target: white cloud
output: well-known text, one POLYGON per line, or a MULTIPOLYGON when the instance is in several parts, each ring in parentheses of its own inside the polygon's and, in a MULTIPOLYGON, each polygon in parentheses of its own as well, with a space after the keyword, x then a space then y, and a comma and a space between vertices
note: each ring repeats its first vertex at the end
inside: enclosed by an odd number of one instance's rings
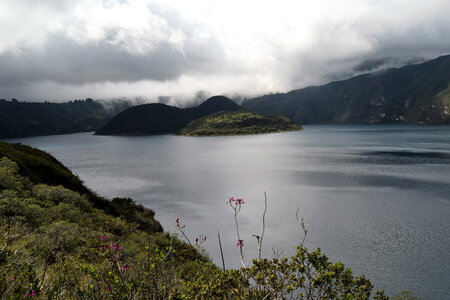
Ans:
POLYGON ((140 0, 16 1, 0 0, 0 98, 15 98, 33 100, 65 100, 90 96, 99 98, 143 96, 155 102, 158 96, 175 96, 172 101, 179 102, 192 96, 199 90, 214 94, 226 93, 248 95, 284 91, 351 75, 355 67, 366 59, 396 58, 385 61, 399 63, 420 57, 429 58, 449 53, 450 15, 450 2, 446 0, 425 1, 383 0, 298 1, 278 0, 219 1, 207 0, 188 1, 182 0, 140 0))

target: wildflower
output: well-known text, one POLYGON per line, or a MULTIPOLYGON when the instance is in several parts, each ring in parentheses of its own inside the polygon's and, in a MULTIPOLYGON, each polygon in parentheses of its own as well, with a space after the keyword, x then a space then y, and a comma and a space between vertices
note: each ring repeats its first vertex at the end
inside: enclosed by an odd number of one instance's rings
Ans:
POLYGON ((104 245, 104 247, 103 245, 104 249, 110 249, 112 248, 108 245, 104 245))
POLYGON ((236 199, 235 202, 236 205, 240 205, 245 203, 243 199, 236 199))
POLYGON ((113 288, 112 285, 108 285, 110 286, 107 286, 106 290, 108 291, 112 291, 113 288))
POLYGON ((228 201, 225 203, 230 204, 234 204, 236 206, 246 203, 245 202, 242 198, 235 199, 234 197, 230 197, 228 201))
POLYGON ((34 294, 36 294, 34 290, 31 290, 29 293, 25 294, 25 297, 31 297, 36 295, 34 294))
POLYGON ((120 243, 113 243, 113 245, 112 249, 115 250, 123 250, 123 247, 118 244, 120 243))
POLYGON ((236 245, 236 246, 243 247, 244 245, 244 241, 242 240, 238 240, 237 244, 236 245))
POLYGON ((130 267, 126 264, 124 264, 122 268, 121 267, 122 271, 126 271, 130 269, 130 267))
POLYGON ((99 238, 102 240, 103 240, 107 239, 107 235, 105 235, 107 234, 103 235, 99 238))
POLYGON ((13 277, 12 279, 11 277, 11 281, 16 281, 16 278, 13 277))

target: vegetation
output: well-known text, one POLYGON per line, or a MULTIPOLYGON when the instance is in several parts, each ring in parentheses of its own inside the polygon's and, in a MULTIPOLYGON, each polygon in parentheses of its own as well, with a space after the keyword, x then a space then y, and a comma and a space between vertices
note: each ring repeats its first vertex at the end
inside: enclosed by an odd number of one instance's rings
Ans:
POLYGON ((183 109, 163 104, 148 104, 136 106, 128 109, 119 114, 104 126, 95 132, 99 135, 138 135, 151 134, 174 133, 180 130, 191 121, 219 111, 233 111, 240 110, 241 107, 226 97, 220 96, 216 96, 210 98, 196 107, 183 109))
POLYGON ((362 75, 316 87, 309 87, 289 92, 285 94, 272 94, 249 100, 241 105, 246 109, 263 115, 284 114, 298 124, 339 123, 414 123, 437 124, 450 124, 450 99, 449 95, 450 73, 450 54, 425 63, 407 66, 402 68, 387 70, 383 72, 362 75))
MULTIPOLYGON (((31 297, 43 299, 284 299, 288 298, 303 299, 369 299, 373 286, 364 276, 354 277, 350 269, 346 269, 342 263, 331 263, 320 250, 308 251, 303 245, 304 237, 293 257, 268 259, 260 257, 247 267, 243 258, 244 241, 239 238, 237 245, 241 251, 243 268, 236 270, 222 270, 210 262, 201 249, 202 238, 193 244, 185 234, 182 225, 178 219, 176 225, 189 244, 184 243, 172 234, 146 230, 131 218, 128 212, 120 216, 115 216, 104 210, 94 207, 89 193, 83 194, 60 185, 49 185, 30 178, 33 172, 23 172, 24 159, 15 162, 2 153, 0 161, 0 264, 0 299, 19 299, 31 297)), ((243 199, 230 198, 229 203, 234 212, 238 237, 238 214, 244 203, 243 199)), ((123 210, 133 210, 135 206, 129 206, 130 201, 119 201, 123 210)), ((37 157, 40 152, 44 163, 47 155, 37 150, 27 150, 37 157)), ((376 292, 375 299, 389 299, 381 292, 376 292)), ((264 227, 263 232, 257 238, 259 247, 263 245, 264 227)), ((300 224, 306 237, 307 227, 301 220, 300 224)), ((20 152, 25 146, 9 145, 20 152)), ((55 164, 55 168, 61 168, 61 164, 55 164)))
POLYGON ((196 120, 192 121, 183 128, 179 133, 180 135, 193 136, 216 135, 231 135, 254 134, 301 130, 301 126, 297 125, 285 116, 275 116, 267 117, 243 110, 231 112, 218 112, 196 120))
POLYGON ((89 99, 72 101, 65 103, 54 103, 20 102, 15 99, 12 101, 0 100, 0 138, 7 138, 42 135, 61 134, 88 131, 94 131, 104 124, 113 116, 123 110, 131 106, 131 102, 121 101, 113 101, 107 104, 89 99))
POLYGON ((171 289, 175 271, 194 272, 193 263, 201 265, 206 270, 209 266, 207 259, 192 248, 164 233, 150 233, 139 229, 139 225, 122 217, 115 217, 93 207, 86 195, 82 195, 61 186, 51 186, 44 184, 34 184, 26 177, 19 175, 19 166, 5 156, 0 160, 0 229, 2 233, 0 237, 0 298, 20 299, 27 295, 53 299, 79 298, 118 299, 131 298, 135 295, 153 295, 157 298, 165 298, 171 289))
POLYGON ((5 157, 15 162, 21 175, 34 184, 47 184, 53 186, 61 186, 67 189, 82 195, 96 208, 100 209, 113 216, 120 216, 138 224, 143 229, 154 231, 162 231, 161 225, 153 218, 154 212, 139 205, 134 204, 131 199, 116 198, 111 201, 97 195, 84 186, 81 180, 52 156, 40 150, 25 145, 0 142, 0 157, 5 157))

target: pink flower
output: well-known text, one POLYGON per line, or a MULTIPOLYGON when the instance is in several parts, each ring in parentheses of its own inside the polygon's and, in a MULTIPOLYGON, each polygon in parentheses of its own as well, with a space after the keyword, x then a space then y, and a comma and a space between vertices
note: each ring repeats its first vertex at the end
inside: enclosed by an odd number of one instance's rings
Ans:
POLYGON ((244 245, 244 241, 242 240, 238 240, 237 244, 236 245, 236 246, 243 247, 244 245))
POLYGON ((121 267, 122 271, 126 271, 130 269, 130 267, 126 264, 124 264, 122 268, 121 267))
POLYGON ((108 245, 104 245, 104 247, 103 245, 104 249, 110 249, 112 248, 108 245))
POLYGON ((101 240, 103 240, 107 239, 107 235, 106 234, 101 236, 101 240))
POLYGON ((25 294, 25 297, 31 297, 36 295, 34 294, 36 294, 34 290, 31 290, 29 293, 25 294))
POLYGON ((228 201, 225 203, 229 204, 233 204, 237 206, 245 203, 243 199, 242 198, 236 199, 234 197, 230 197, 228 201))
POLYGON ((11 281, 16 281, 16 278, 13 277, 12 279, 11 277, 11 281))

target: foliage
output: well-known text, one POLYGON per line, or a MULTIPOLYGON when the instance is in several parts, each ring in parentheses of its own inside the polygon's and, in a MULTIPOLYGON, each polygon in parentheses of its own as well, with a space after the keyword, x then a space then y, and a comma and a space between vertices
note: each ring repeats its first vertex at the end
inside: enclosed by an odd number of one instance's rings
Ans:
POLYGON ((405 290, 398 293, 392 297, 392 300, 419 300, 419 298, 415 297, 412 292, 408 290, 405 290))
MULTIPOLYGON (((17 169, 22 176, 35 184, 42 183, 55 186, 59 185, 82 195, 95 207, 101 209, 107 213, 116 216, 122 216, 127 219, 138 224, 142 229, 156 231, 162 231, 161 225, 153 218, 154 212, 134 203, 131 199, 125 199, 117 198, 109 201, 97 195, 84 186, 81 180, 77 177, 68 169, 53 157, 45 152, 25 145, 0 142, 0 157, 4 156, 17 163, 17 169)), ((6 176, 7 179, 0 181, 5 183, 12 177, 6 176)))
POLYGON ((218 112, 196 120, 192 121, 183 128, 179 133, 181 135, 193 136, 212 135, 231 135, 254 134, 287 131, 302 130, 301 126, 297 125, 285 116, 275 116, 267 117, 243 110, 238 111, 228 112, 218 112))
MULTIPOLYGON (((141 295, 145 289, 158 297, 166 297, 174 284, 184 277, 176 273, 192 274, 192 261, 201 266, 207 264, 207 259, 195 250, 171 235, 160 233, 149 233, 138 229, 139 225, 121 217, 116 217, 94 207, 89 201, 87 196, 60 186, 33 183, 28 179, 20 175, 18 165, 4 156, 0 161, 0 176, 1 180, 0 197, 0 276, 0 298, 21 297, 31 294, 45 298, 64 298, 68 297, 83 298, 120 298, 141 295)), ((115 199, 116 206, 133 211, 129 199, 115 199)))

